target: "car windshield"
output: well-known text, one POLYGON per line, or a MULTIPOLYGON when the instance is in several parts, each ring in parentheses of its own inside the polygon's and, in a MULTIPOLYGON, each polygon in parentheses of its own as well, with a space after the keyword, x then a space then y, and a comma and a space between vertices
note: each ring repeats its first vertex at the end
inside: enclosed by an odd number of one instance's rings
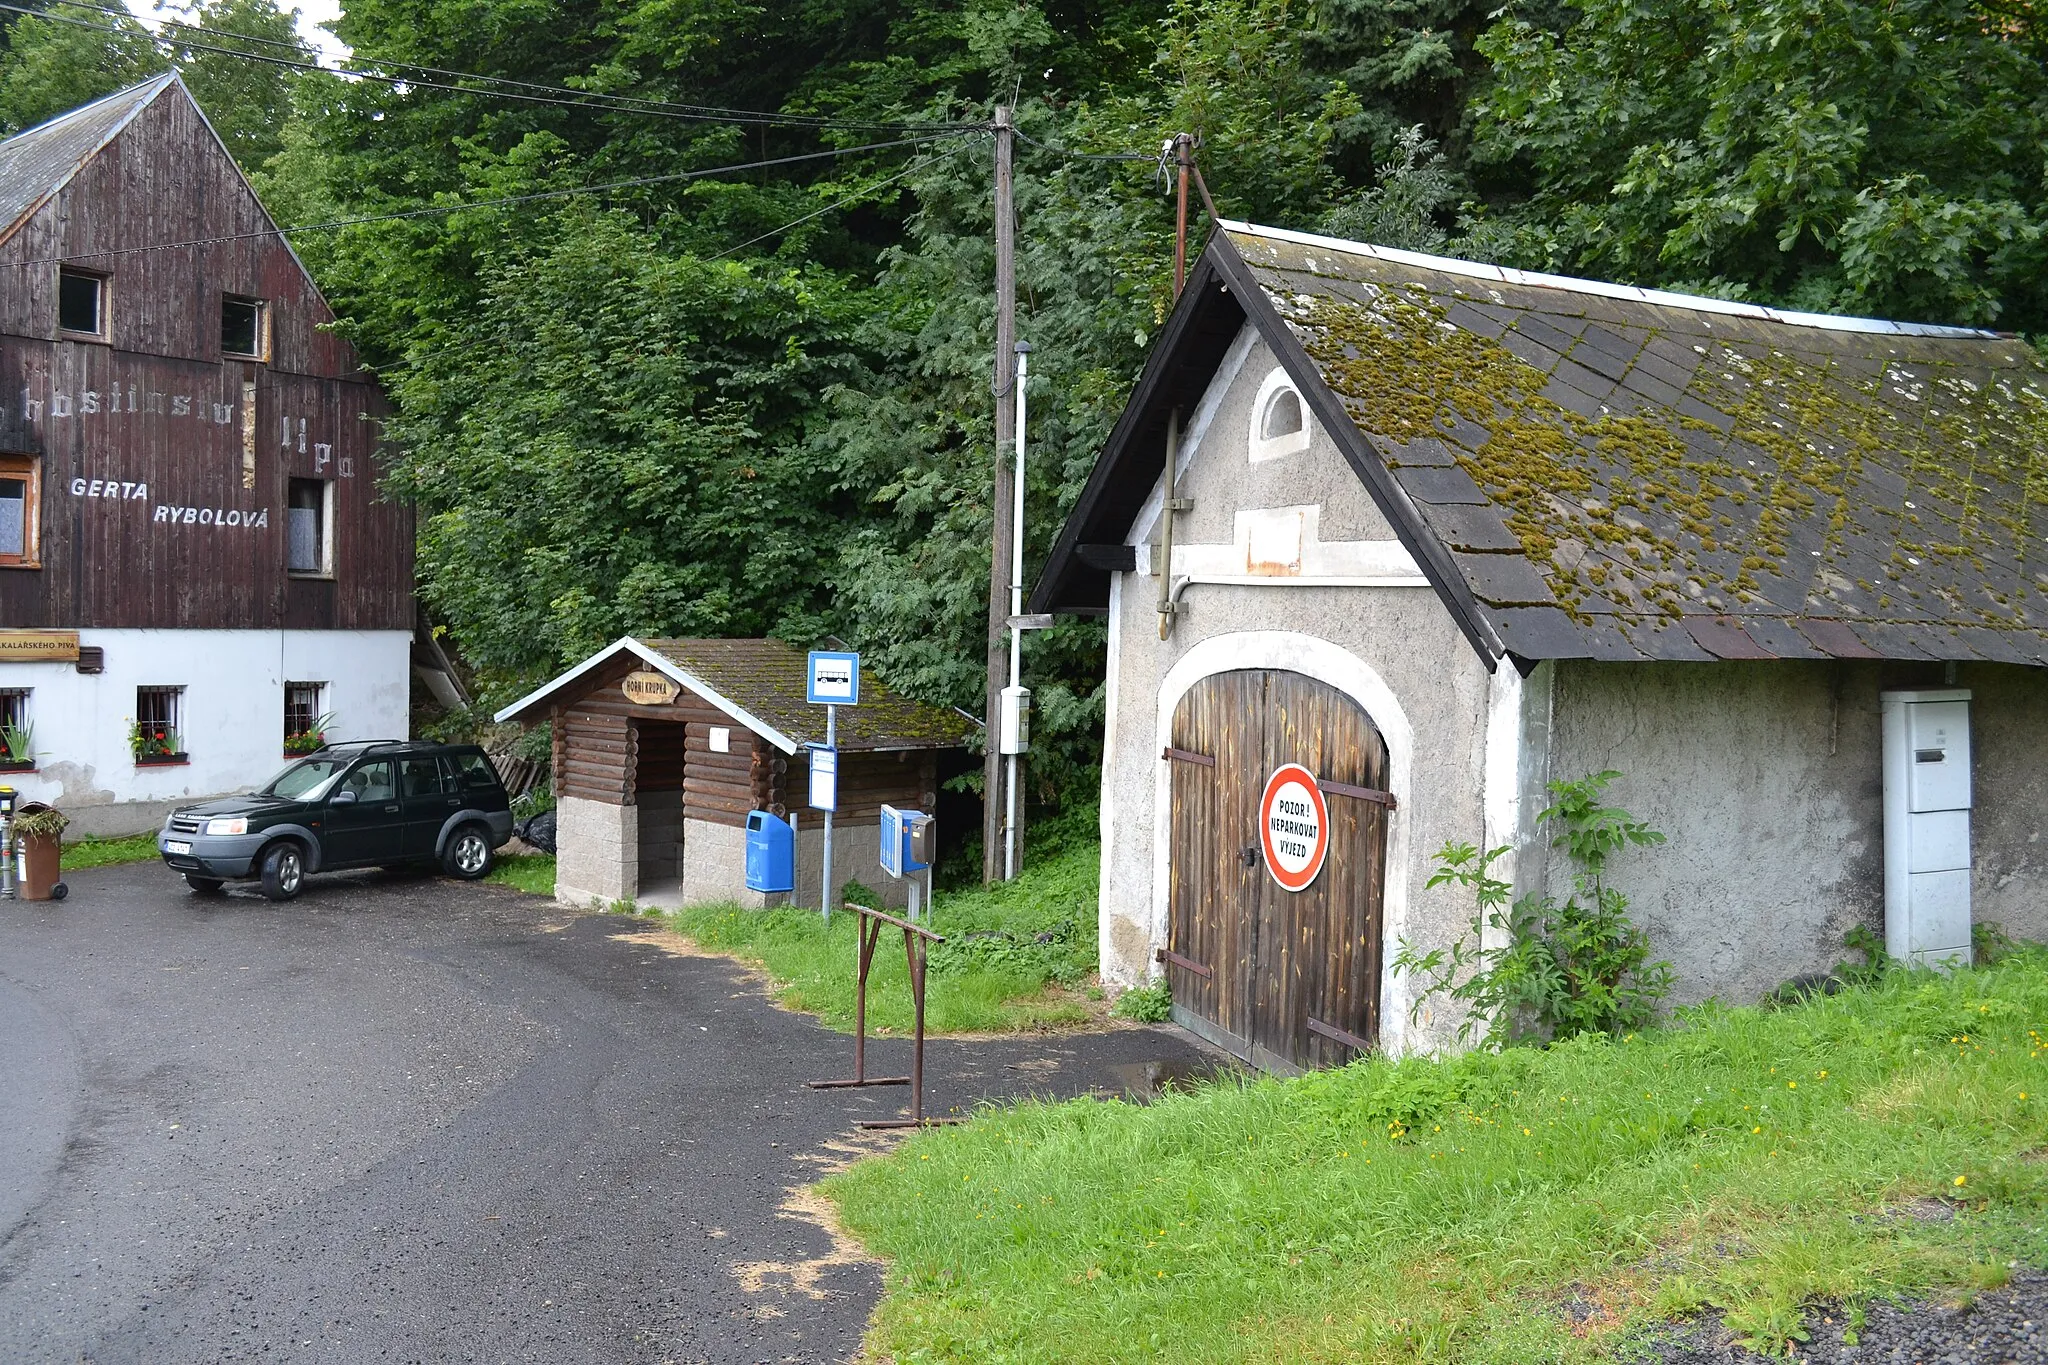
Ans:
POLYGON ((315 800, 320 798, 349 764, 350 756, 317 756, 300 760, 285 768, 260 791, 258 795, 315 800))

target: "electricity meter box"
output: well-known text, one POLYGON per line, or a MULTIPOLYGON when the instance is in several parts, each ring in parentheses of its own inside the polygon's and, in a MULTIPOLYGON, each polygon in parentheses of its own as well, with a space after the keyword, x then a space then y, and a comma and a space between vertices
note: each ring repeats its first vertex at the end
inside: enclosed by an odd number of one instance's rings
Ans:
POLYGON ((881 807, 879 836, 881 869, 894 879, 927 869, 934 859, 936 830, 934 817, 930 814, 913 810, 899 810, 886 804, 881 807))
POLYGON ((1936 966, 1953 961, 1967 966, 1971 960, 1971 753, 1968 690, 1943 690, 1882 692, 1884 858, 1887 953, 1913 965, 1936 966))
POLYGON ((795 831, 792 825, 768 811, 756 810, 748 814, 745 830, 745 885, 750 890, 760 892, 789 892, 794 889, 795 831))
POLYGON ((1020 685, 1002 688, 1000 695, 999 730, 999 753, 1007 755, 1028 753, 1030 749, 1030 720, 1031 690, 1020 685))

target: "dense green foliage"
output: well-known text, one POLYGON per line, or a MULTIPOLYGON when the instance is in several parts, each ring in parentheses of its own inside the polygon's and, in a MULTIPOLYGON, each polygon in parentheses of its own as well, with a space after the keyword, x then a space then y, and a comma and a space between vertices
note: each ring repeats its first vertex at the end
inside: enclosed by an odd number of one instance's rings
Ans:
POLYGON ((971 1125, 922 1135, 827 1182, 846 1226, 888 1265, 888 1290, 870 1331, 869 1354, 902 1359, 1015 1362, 1072 1360, 1442 1362, 1572 1362, 1639 1357, 1625 1347, 1670 1318, 1718 1307, 1736 1338, 1779 1353, 1801 1336, 1803 1311, 1823 1304, 1854 1327, 1873 1296, 1932 1288, 1986 1289, 2048 1254, 2044 1045, 2032 1024, 2048 1006, 2048 960, 2037 947, 1980 971, 1891 973, 1875 985, 1774 1010, 1695 1008, 1669 1029, 1437 1060, 1376 1058, 1292 1080, 1228 1079, 1139 1105, 1090 1100, 984 1109, 971 1125))
MULTIPOLYGON (((351 0, 337 28, 361 67, 414 80, 343 80, 205 50, 294 41, 273 0, 207 0, 192 21, 245 39, 164 32, 76 6, 13 22, 0 52, 0 123, 17 128, 175 61, 280 220, 312 267, 396 401, 391 492, 419 500, 423 592, 494 703, 618 633, 840 635, 913 695, 980 710, 992 461, 990 108, 1001 99, 1019 106, 1020 333, 1035 344, 1027 549, 1033 572, 1115 419, 1171 302, 1172 206, 1149 160, 1171 132, 1187 129, 1222 213, 1433 250, 1780 302, 2032 329, 2042 325, 2043 138, 2048 90, 2032 8, 2004 0, 1678 3, 1422 0, 811 0, 804 4, 351 0), (575 91, 667 102, 662 108, 589 103, 575 91), (536 84, 483 88, 448 71, 536 84), (681 105, 761 112, 687 116, 681 105)), ((1041 705, 1032 770, 1041 802, 1086 789, 1100 716, 1101 626, 1077 621, 1032 638, 1026 668, 1041 705)))

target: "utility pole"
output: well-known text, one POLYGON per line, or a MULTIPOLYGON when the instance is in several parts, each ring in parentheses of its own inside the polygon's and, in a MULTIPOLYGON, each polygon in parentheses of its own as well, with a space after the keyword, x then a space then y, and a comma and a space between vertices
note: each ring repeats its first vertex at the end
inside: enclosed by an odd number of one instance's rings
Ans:
POLYGON ((1192 136, 1184 132, 1175 136, 1173 140, 1177 163, 1177 223, 1175 253, 1175 276, 1174 297, 1177 301, 1185 286, 1188 237, 1188 196, 1191 161, 1190 149, 1192 136))
POLYGON ((995 111, 994 211, 996 294, 994 388, 992 532, 988 629, 986 643, 983 878, 986 885, 1002 876, 1003 815, 1005 810, 1004 763, 998 742, 1003 689, 1007 680, 1008 652, 1009 581, 1015 541, 1012 476, 1003 446, 1015 427, 1015 282, 1013 176, 1014 127, 1011 107, 998 105, 995 111))

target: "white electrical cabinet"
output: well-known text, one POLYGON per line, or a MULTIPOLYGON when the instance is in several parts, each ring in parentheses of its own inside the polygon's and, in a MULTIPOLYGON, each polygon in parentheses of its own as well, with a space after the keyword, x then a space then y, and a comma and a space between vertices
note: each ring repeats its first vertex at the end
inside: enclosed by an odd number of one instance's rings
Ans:
POLYGON ((1030 689, 1020 686, 1012 686, 1002 689, 1000 694, 999 753, 1007 755, 1028 753, 1030 749, 1030 712, 1032 696, 1030 689))
POLYGON ((1971 960, 1970 815, 1972 796, 1968 690, 1882 692, 1884 856, 1887 951, 1894 957, 1925 967, 1971 960))

